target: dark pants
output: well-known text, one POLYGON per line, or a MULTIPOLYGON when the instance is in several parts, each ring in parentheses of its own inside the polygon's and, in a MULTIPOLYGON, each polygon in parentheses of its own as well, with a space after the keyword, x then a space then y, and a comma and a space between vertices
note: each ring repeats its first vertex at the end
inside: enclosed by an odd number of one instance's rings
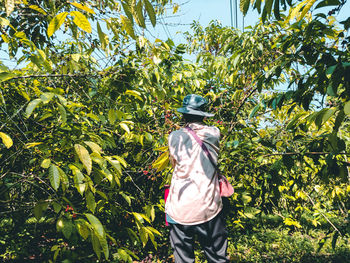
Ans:
POLYGON ((198 240, 202 248, 209 263, 211 262, 220 263, 225 263, 229 261, 226 256, 227 246, 227 232, 225 226, 224 218, 221 213, 210 221, 196 225, 192 225, 170 224, 170 237, 171 245, 174 251, 175 263, 195 263, 194 246, 194 235, 198 235, 198 240))

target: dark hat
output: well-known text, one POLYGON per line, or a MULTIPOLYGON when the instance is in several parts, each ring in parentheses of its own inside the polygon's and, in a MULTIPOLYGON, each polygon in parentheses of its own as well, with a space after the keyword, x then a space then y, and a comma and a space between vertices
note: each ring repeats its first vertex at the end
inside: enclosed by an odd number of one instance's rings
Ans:
POLYGON ((215 115, 204 111, 204 109, 207 106, 208 102, 206 99, 201 96, 195 94, 191 94, 186 96, 185 96, 183 100, 183 105, 182 107, 177 109, 178 112, 185 114, 196 115, 200 116, 211 117, 215 115))

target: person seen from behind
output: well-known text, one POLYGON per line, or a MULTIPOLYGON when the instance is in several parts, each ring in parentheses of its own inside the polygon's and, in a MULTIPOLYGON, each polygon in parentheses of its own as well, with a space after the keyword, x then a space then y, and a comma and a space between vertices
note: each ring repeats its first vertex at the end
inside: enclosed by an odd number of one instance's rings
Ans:
POLYGON ((168 143, 171 163, 174 169, 168 196, 165 207, 166 216, 170 229, 170 240, 174 253, 174 258, 176 263, 189 263, 195 262, 194 247, 195 236, 196 235, 208 261, 214 263, 228 262, 227 255, 227 234, 224 217, 222 211, 223 207, 216 168, 208 157, 200 143, 204 143, 213 161, 217 164, 219 149, 220 131, 217 127, 209 126, 204 123, 204 118, 215 116, 205 111, 207 104, 207 100, 199 95, 192 94, 186 96, 183 100, 183 107, 176 110, 184 115, 185 127, 172 132, 169 136, 168 143))

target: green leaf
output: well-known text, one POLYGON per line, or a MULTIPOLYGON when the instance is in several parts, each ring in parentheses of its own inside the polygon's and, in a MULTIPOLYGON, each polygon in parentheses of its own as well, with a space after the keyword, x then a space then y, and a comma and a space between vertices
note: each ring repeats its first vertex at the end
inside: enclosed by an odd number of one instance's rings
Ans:
POLYGON ((260 108, 260 104, 257 104, 252 110, 250 114, 249 115, 249 119, 253 118, 257 112, 260 108))
POLYGON ((346 115, 350 115, 350 101, 349 101, 345 103, 344 106, 344 112, 346 115))
POLYGON ((97 24, 97 30, 99 38, 100 44, 101 42, 102 49, 106 49, 106 48, 108 44, 108 36, 103 32, 99 23, 98 21, 97 24))
POLYGON ((245 15, 246 15, 247 12, 249 8, 250 4, 251 1, 249 0, 240 0, 240 9, 244 16, 245 15))
POLYGON ((16 77, 16 75, 12 73, 8 72, 0 72, 0 82, 6 81, 15 77, 16 77))
POLYGON ((83 238, 85 240, 89 237, 90 233, 90 229, 88 228, 87 223, 85 220, 81 219, 80 219, 76 221, 76 225, 78 230, 78 232, 83 238))
POLYGON ((336 232, 334 232, 332 240, 332 248, 334 251, 336 247, 336 243, 339 236, 339 234, 336 230, 336 232))
POLYGON ((130 130, 126 122, 125 123, 124 121, 120 123, 119 126, 128 133, 130 133, 130 130))
POLYGON ((95 14, 94 10, 93 10, 87 6, 81 4, 76 2, 69 2, 70 4, 82 10, 92 14, 95 14))
POLYGON ((38 98, 39 99, 35 99, 28 104, 26 108, 26 117, 29 118, 32 113, 37 106, 42 102, 42 100, 38 98))
POLYGON ((88 145, 93 152, 102 153, 102 149, 97 143, 90 141, 84 141, 85 144, 88 145))
POLYGON ((83 30, 88 33, 91 33, 92 31, 92 29, 90 23, 86 17, 85 15, 78 11, 74 11, 70 12, 70 15, 74 16, 74 20, 73 21, 77 26, 83 30))
POLYGON ((41 101, 45 104, 49 103, 51 101, 55 94, 50 92, 45 92, 47 93, 42 93, 40 97, 41 101))
POLYGON ((129 0, 123 0, 121 1, 123 9, 127 17, 128 17, 132 24, 133 24, 133 17, 131 9, 131 3, 126 2, 129 0))
POLYGON ((325 75, 331 75, 334 71, 336 69, 337 65, 332 65, 334 66, 331 66, 327 68, 325 73, 327 74, 325 75))
POLYGON ((141 227, 139 230, 140 238, 142 242, 143 247, 145 247, 147 243, 148 239, 148 233, 145 229, 145 227, 141 227))
POLYGON ((114 124, 117 119, 118 116, 116 110, 112 109, 111 108, 108 112, 108 119, 111 124, 114 124))
POLYGON ((91 193, 93 192, 88 191, 86 194, 86 198, 87 208, 93 213, 94 213, 96 206, 95 198, 93 194, 91 193))
POLYGON ((8 148, 12 147, 13 143, 13 142, 10 136, 2 132, 0 132, 0 136, 6 148, 8 148))
POLYGON ((0 25, 4 27, 9 26, 10 25, 10 21, 8 19, 1 17, 0 18, 0 25))
POLYGON ((34 214, 35 218, 39 221, 41 219, 43 211, 47 209, 48 203, 44 201, 38 201, 35 206, 34 209, 34 214))
POLYGON ((317 0, 306 0, 305 3, 306 1, 306 5, 303 7, 302 12, 299 18, 299 21, 305 16, 308 11, 309 13, 309 11, 314 4, 317 0))
POLYGON ((45 169, 49 168, 51 164, 51 160, 49 159, 44 159, 41 164, 41 167, 45 169))
POLYGON ((106 236, 105 231, 102 224, 101 223, 98 218, 91 214, 87 213, 85 215, 92 226, 95 232, 99 238, 105 238, 106 236))
POLYGON ((128 165, 124 158, 116 155, 112 156, 121 163, 124 167, 125 169, 128 165))
POLYGON ((151 21, 153 27, 155 27, 156 23, 156 17, 154 9, 152 5, 148 0, 144 0, 145 7, 148 15, 151 21))
POLYGON ((64 106, 58 103, 57 106, 58 104, 58 109, 60 114, 62 123, 66 123, 67 119, 67 114, 65 109, 64 106))
POLYGON ((136 39, 136 38, 132 22, 131 23, 130 19, 122 15, 120 15, 120 18, 124 28, 129 35, 134 39, 136 39))
POLYGON ((74 147, 77 154, 80 160, 83 164, 88 174, 89 176, 92 170, 92 161, 88 151, 85 147, 79 144, 75 144, 74 147))
POLYGON ((151 134, 147 132, 145 133, 145 137, 148 142, 152 142, 153 138, 151 134))
POLYGON ((145 21, 143 15, 142 1, 140 0, 135 7, 135 13, 136 11, 135 17, 134 15, 136 21, 138 25, 144 28, 146 28, 145 21))
POLYGON ((44 15, 48 15, 47 14, 43 9, 36 5, 31 5, 27 6, 31 9, 32 9, 44 15))
POLYGON ((63 12, 58 14, 50 21, 50 22, 48 26, 47 33, 48 37, 51 37, 61 26, 64 22, 68 14, 68 12, 63 12))
POLYGON ((75 186, 79 193, 83 196, 83 194, 86 188, 85 178, 81 171, 77 168, 75 166, 71 165, 70 167, 73 172, 74 178, 73 176, 75 186))
POLYGON ((68 239, 70 238, 74 230, 74 226, 72 222, 69 220, 63 220, 63 225, 62 232, 65 238, 68 239))
POLYGON ((274 0, 266 0, 266 2, 264 8, 265 15, 262 17, 264 17, 263 21, 265 21, 267 15, 269 17, 271 13, 272 8, 274 0))
POLYGON ((280 14, 280 2, 279 0, 275 0, 274 5, 274 14, 276 19, 279 20, 281 19, 280 14))
POLYGON ((144 101, 143 100, 141 96, 141 93, 135 90, 127 90, 125 93, 125 94, 130 95, 140 100, 140 101, 144 101))
POLYGON ((58 189, 60 184, 60 180, 59 171, 56 165, 52 164, 51 165, 49 171, 49 179, 52 187, 56 190, 58 189))
POLYGON ((169 162, 169 153, 167 152, 165 152, 161 154, 153 164, 152 166, 157 169, 158 172, 164 170, 167 166, 169 162))
POLYGON ((60 177, 61 185, 64 191, 66 191, 66 190, 69 186, 69 181, 68 177, 64 171, 59 167, 57 167, 59 172, 60 177))
POLYGON ((340 2, 339 0, 323 0, 325 1, 321 1, 315 8, 316 9, 328 6, 337 6, 341 3, 340 2))
POLYGON ((98 258, 99 260, 101 256, 101 246, 99 240, 99 239, 93 230, 91 233, 91 239, 93 247, 93 249, 96 254, 98 258))
POLYGON ((334 108, 329 108, 331 109, 327 109, 324 114, 322 119, 322 123, 324 123, 335 113, 336 109, 334 108))

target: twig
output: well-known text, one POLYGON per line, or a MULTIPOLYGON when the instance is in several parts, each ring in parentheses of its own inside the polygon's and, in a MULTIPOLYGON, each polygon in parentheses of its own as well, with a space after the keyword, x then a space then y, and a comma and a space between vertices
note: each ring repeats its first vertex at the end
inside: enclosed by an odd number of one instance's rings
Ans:
MULTIPOLYGON (((320 213, 326 220, 340 235, 341 236, 343 236, 339 229, 333 224, 327 216, 318 209, 317 209, 320 213)), ((316 207, 315 203, 314 202, 310 196, 304 191, 303 191, 304 193, 308 198, 314 207, 316 207)))
MULTIPOLYGON (((307 152, 303 153, 299 152, 288 152, 286 153, 275 153, 271 154, 263 155, 263 157, 278 156, 297 155, 323 155, 334 154, 330 152, 307 152)), ((338 153, 333 155, 346 155, 344 156, 350 155, 350 153, 338 153)))

